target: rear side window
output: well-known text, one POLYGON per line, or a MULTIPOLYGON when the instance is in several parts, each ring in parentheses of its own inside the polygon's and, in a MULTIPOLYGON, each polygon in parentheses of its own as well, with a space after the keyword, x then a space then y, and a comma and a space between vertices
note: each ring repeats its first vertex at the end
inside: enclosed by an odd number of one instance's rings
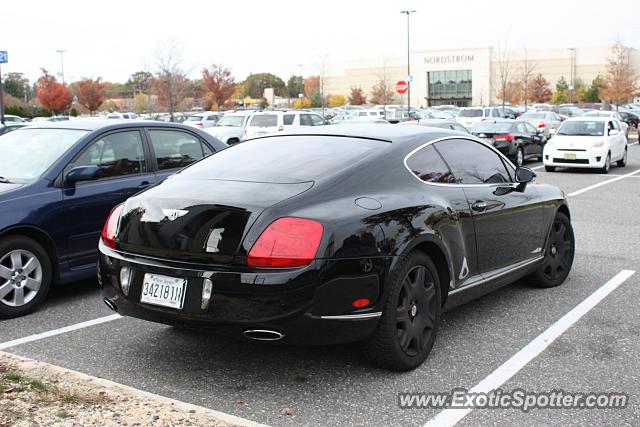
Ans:
POLYGON ((437 143, 436 147, 451 170, 456 179, 456 182, 462 184, 481 184, 510 182, 510 176, 502 160, 498 154, 483 144, 478 142, 464 139, 451 139, 442 141, 437 143))
POLYGON ((456 182, 451 172, 438 153, 432 145, 428 145, 415 152, 407 159, 406 164, 410 171, 423 181, 431 183, 454 183, 456 182))
POLYGON ((263 115, 257 115, 252 118, 249 127, 277 127, 277 115, 271 114, 265 114, 263 115))
POLYGON ((462 110, 460 111, 458 116, 461 117, 482 117, 483 113, 482 114, 482 109, 469 109, 467 110, 462 110))
POLYGON ((323 120, 321 116, 313 114, 314 115, 310 115, 312 126, 320 126, 325 125, 325 121, 323 120))
POLYGON ((80 156, 74 163, 73 166, 98 166, 100 169, 100 178, 108 178, 129 175, 145 172, 146 167, 141 136, 139 131, 129 131, 110 134, 92 143, 80 156))
POLYGON ((292 125, 294 121, 295 115, 293 114, 285 114, 283 117, 283 124, 286 125, 292 125))
POLYGON ((185 132, 169 130, 149 130, 150 139, 155 153, 159 170, 164 170, 184 167, 204 157, 203 144, 194 136, 185 132))

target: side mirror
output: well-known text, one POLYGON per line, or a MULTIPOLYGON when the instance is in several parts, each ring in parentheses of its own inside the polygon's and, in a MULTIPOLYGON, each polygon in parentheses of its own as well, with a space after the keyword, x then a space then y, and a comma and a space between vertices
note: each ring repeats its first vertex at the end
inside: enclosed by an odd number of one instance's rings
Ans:
POLYGON ((536 176, 536 174, 530 168, 524 167, 519 167, 516 169, 515 176, 516 182, 525 184, 531 182, 536 176))
MULTIPOLYGON (((538 133, 536 134, 544 134, 544 129, 542 128, 537 128, 536 132, 538 133)), ((552 131, 555 133, 555 130, 552 131)))
POLYGON ((550 129, 549 132, 549 138, 550 138, 556 134, 557 130, 558 129, 550 129))
POLYGON ((610 129, 608 133, 609 136, 614 136, 619 134, 620 132, 619 130, 615 129, 610 129))
POLYGON ((80 166, 72 168, 66 175, 65 178, 66 182, 71 183, 82 181, 86 181, 98 179, 101 171, 100 167, 93 165, 89 166, 80 166))

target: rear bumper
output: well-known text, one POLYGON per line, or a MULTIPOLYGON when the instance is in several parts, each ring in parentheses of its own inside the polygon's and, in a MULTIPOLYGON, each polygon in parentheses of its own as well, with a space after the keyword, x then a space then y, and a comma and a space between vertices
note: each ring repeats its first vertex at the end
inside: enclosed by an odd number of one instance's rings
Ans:
MULTIPOLYGON (((386 276, 390 259, 380 258, 373 260, 374 268, 367 273, 357 271, 353 267, 361 265, 360 260, 316 261, 309 266, 296 270, 258 272, 178 268, 163 261, 137 257, 112 250, 100 243, 99 277, 105 302, 120 314, 160 323, 196 329, 246 339, 244 333, 249 330, 275 331, 284 337, 276 342, 288 344, 333 344, 362 340, 374 331, 379 320, 382 304, 382 278, 386 276), (144 273, 152 273, 188 279, 183 306, 180 310, 140 302, 144 273), (133 271, 129 291, 125 296, 120 285, 119 271, 125 265, 133 271), (202 310, 202 290, 205 276, 213 282, 213 290, 209 306, 202 310), (360 298, 369 298, 373 303, 364 309, 353 309, 350 302, 360 298)), ((372 263, 365 263, 368 270, 372 263)))

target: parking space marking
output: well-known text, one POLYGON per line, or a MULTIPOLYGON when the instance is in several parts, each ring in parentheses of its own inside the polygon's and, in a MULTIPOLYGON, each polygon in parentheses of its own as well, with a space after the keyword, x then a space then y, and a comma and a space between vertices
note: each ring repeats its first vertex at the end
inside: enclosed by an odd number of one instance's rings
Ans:
POLYGON ((606 181, 601 182, 581 189, 568 194, 568 196, 575 196, 591 190, 620 180, 629 177, 638 173, 640 173, 640 169, 634 171, 627 174, 621 175, 606 181))
MULTIPOLYGON (((622 270, 534 339, 495 370, 488 376, 470 390, 469 393, 489 392, 500 387, 536 357, 601 301, 635 273, 631 270, 622 270)), ((443 410, 425 424, 425 427, 453 426, 460 421, 474 409, 470 408, 461 409, 449 408, 443 410)))
POLYGON ((544 165, 538 165, 540 166, 532 167, 531 170, 536 170, 540 169, 544 167, 544 165))
POLYGON ((4 350, 15 346, 31 342, 58 335, 77 330, 115 320, 123 317, 117 314, 113 314, 108 316, 102 317, 79 323, 48 331, 1 343, 0 344, 0 350, 4 350))

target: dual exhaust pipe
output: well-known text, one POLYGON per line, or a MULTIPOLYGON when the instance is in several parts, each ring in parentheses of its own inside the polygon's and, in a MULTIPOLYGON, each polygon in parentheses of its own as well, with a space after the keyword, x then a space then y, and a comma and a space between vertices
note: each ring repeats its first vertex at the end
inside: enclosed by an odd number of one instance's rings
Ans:
MULTIPOLYGON (((243 335, 247 338, 252 340, 263 341, 278 341, 284 338, 284 334, 276 331, 271 330, 257 329, 244 330, 243 335)), ((117 307, 114 302, 107 298, 104 298, 103 301, 108 308, 116 313, 118 311, 117 307)))

